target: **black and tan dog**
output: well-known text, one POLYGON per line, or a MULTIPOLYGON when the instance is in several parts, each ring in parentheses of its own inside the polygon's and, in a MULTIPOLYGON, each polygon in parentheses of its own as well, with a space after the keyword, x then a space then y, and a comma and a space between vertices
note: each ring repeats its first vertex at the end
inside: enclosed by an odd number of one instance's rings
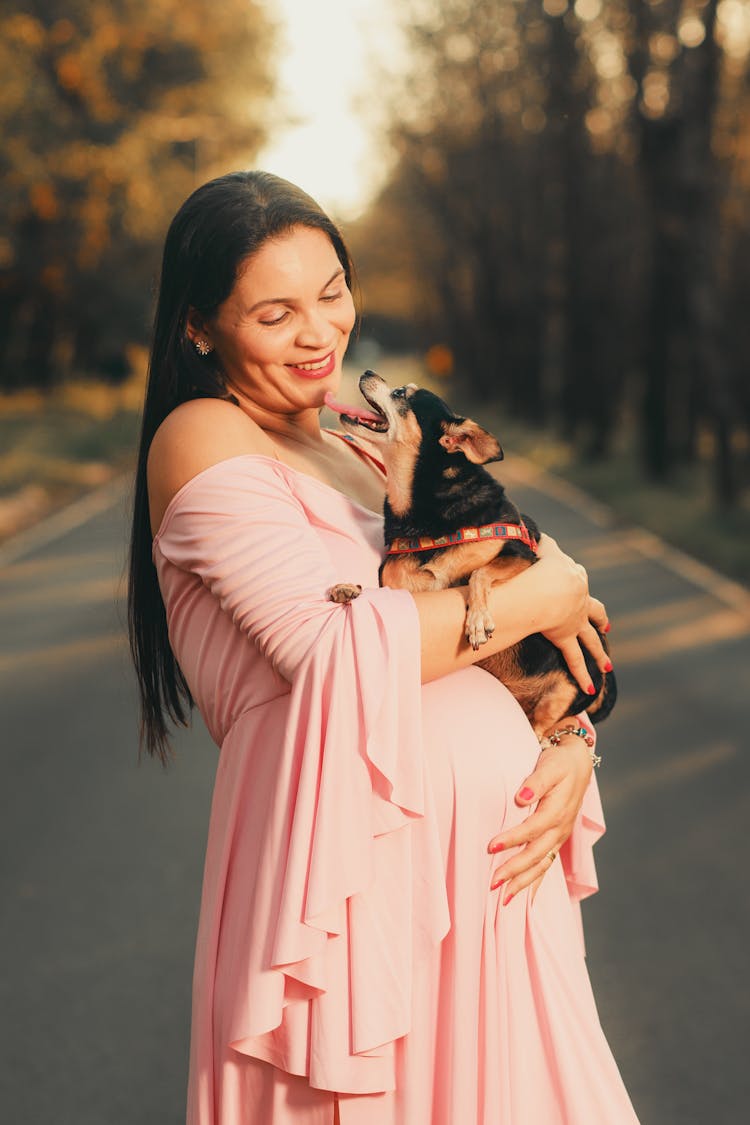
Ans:
MULTIPOLYGON (((455 415, 439 397, 412 384, 392 390, 379 375, 368 371, 360 378, 359 387, 371 411, 328 403, 339 412, 342 428, 353 434, 366 432, 367 439, 378 447, 387 470, 385 513, 386 557, 380 569, 380 585, 422 591, 468 584, 466 638, 476 651, 495 630, 487 599, 490 588, 533 564, 540 535, 535 522, 519 512, 501 485, 483 466, 504 457, 497 439, 469 419, 455 415)), ((585 695, 571 676, 558 649, 539 633, 479 663, 503 682, 518 700, 539 735, 563 717, 586 710, 595 723, 608 716, 617 697, 614 673, 602 673, 588 653, 585 658, 596 693, 585 695)), ((329 591, 333 600, 346 601, 356 596, 359 588, 342 584, 329 591)))

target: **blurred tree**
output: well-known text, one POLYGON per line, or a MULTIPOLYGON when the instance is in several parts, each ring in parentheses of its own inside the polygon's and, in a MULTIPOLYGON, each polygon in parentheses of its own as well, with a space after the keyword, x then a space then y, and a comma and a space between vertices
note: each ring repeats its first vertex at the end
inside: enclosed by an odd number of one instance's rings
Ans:
POLYGON ((549 257, 550 297, 546 315, 558 326, 559 393, 552 397, 553 414, 559 418, 564 433, 580 440, 584 454, 597 459, 609 453, 628 372, 634 358, 631 346, 632 303, 628 298, 630 236, 633 207, 628 191, 629 173, 619 153, 595 149, 596 118, 592 122, 591 109, 595 103, 598 74, 594 58, 587 52, 580 19, 563 1, 547 0, 543 9, 548 35, 538 66, 544 78, 546 124, 542 139, 542 175, 551 203, 544 234, 554 252, 549 257))
POLYGON ((272 91, 273 29, 261 5, 253 0, 225 0, 218 6, 207 0, 6 0, 0 15, 0 101, 2 217, 0 221, 0 386, 46 385, 72 371, 97 372, 116 378, 126 373, 125 347, 146 336, 153 278, 158 268, 159 245, 171 214, 197 183, 232 166, 246 166, 264 138, 266 113, 272 91))
POLYGON ((526 419, 556 421, 589 457, 607 456, 625 410, 636 415, 645 470, 662 479, 680 462, 712 449, 718 499, 733 503, 748 459, 748 317, 739 311, 748 283, 750 128, 748 74, 750 7, 748 0, 574 0, 409 0, 403 7, 413 67, 393 105, 391 134, 397 160, 392 180, 356 235, 363 243, 369 232, 388 230, 399 261, 409 258, 410 288, 428 340, 444 341, 455 355, 457 371, 478 392, 498 398, 526 419))
POLYGON ((394 110, 392 137, 399 159, 393 183, 375 210, 379 228, 395 206, 414 246, 412 274, 425 296, 426 332, 446 342, 455 354, 458 372, 479 392, 501 398, 517 413, 536 422, 553 416, 570 432, 585 434, 587 452, 599 456, 607 449, 633 334, 625 330, 630 306, 600 282, 602 269, 628 271, 622 211, 629 208, 619 161, 615 154, 594 156, 585 119, 593 98, 596 71, 579 41, 580 23, 563 2, 531 0, 429 0, 411 5, 408 31, 414 66, 394 110))
POLYGON ((726 329, 720 267, 720 210, 725 190, 727 166, 717 159, 713 146, 722 68, 721 50, 716 38, 718 0, 706 0, 687 9, 681 0, 664 0, 656 7, 637 0, 628 52, 630 69, 639 93, 633 104, 639 140, 639 162, 648 205, 648 231, 651 250, 650 296, 644 350, 643 440, 646 465, 653 477, 665 478, 676 458, 694 456, 700 414, 710 418, 716 443, 717 494, 724 503, 733 501, 736 491, 731 455, 732 405, 726 351, 726 329), (685 408, 674 409, 681 397, 685 408))
MULTIPOLYGON (((535 171, 535 136, 517 127, 525 74, 519 67, 518 32, 512 7, 499 8, 495 0, 450 0, 443 4, 420 4, 409 29, 414 66, 399 100, 398 117, 392 135, 399 157, 397 194, 415 251, 413 267, 425 294, 426 331, 438 340, 445 340, 456 357, 457 370, 483 393, 496 393, 501 382, 507 397, 522 413, 538 406, 543 341, 541 296, 544 284, 544 253, 538 230, 545 189, 535 171)), ((536 101, 533 75, 525 92, 531 106, 536 101)))

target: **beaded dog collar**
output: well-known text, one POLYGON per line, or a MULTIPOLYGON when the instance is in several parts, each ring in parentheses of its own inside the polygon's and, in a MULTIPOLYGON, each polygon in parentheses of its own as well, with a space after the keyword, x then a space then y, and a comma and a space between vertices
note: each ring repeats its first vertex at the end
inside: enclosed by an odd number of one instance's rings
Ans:
POLYGON ((483 541, 489 539, 516 540, 522 542, 537 554, 537 544, 522 521, 520 524, 489 524, 478 527, 461 528, 455 532, 434 538, 427 536, 422 536, 413 539, 405 538, 398 538, 393 541, 387 550, 388 555, 403 554, 432 549, 436 549, 463 543, 483 541))

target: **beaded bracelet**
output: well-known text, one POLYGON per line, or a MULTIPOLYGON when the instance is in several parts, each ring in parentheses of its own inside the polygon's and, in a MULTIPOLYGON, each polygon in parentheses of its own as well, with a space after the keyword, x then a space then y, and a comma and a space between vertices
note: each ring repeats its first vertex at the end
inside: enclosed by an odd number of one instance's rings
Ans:
POLYGON ((589 750, 593 767, 598 767, 602 761, 601 756, 597 755, 593 749, 595 741, 590 731, 584 726, 577 727, 571 724, 556 730, 539 740, 542 751, 560 746, 563 735, 568 734, 582 738, 589 750))

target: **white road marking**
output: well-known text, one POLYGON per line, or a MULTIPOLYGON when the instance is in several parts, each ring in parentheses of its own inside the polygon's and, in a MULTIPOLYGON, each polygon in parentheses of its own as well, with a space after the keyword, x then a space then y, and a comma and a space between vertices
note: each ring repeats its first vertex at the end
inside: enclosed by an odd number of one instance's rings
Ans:
POLYGON ((95 516, 106 511, 124 499, 133 481, 133 473, 129 472, 121 475, 76 500, 43 519, 29 528, 12 537, 0 546, 0 569, 45 546, 87 522, 95 516))
MULTIPOLYGON (((654 533, 632 524, 629 528, 618 527, 618 533, 625 536, 628 547, 636 551, 643 557, 656 561, 664 567, 725 604, 746 618, 750 620, 750 590, 675 547, 668 544, 654 533)), ((513 467, 508 475, 514 477, 518 482, 535 488, 563 504, 573 511, 585 517, 602 529, 612 528, 619 522, 613 509, 593 498, 571 483, 548 472, 520 455, 512 453, 513 467)))

